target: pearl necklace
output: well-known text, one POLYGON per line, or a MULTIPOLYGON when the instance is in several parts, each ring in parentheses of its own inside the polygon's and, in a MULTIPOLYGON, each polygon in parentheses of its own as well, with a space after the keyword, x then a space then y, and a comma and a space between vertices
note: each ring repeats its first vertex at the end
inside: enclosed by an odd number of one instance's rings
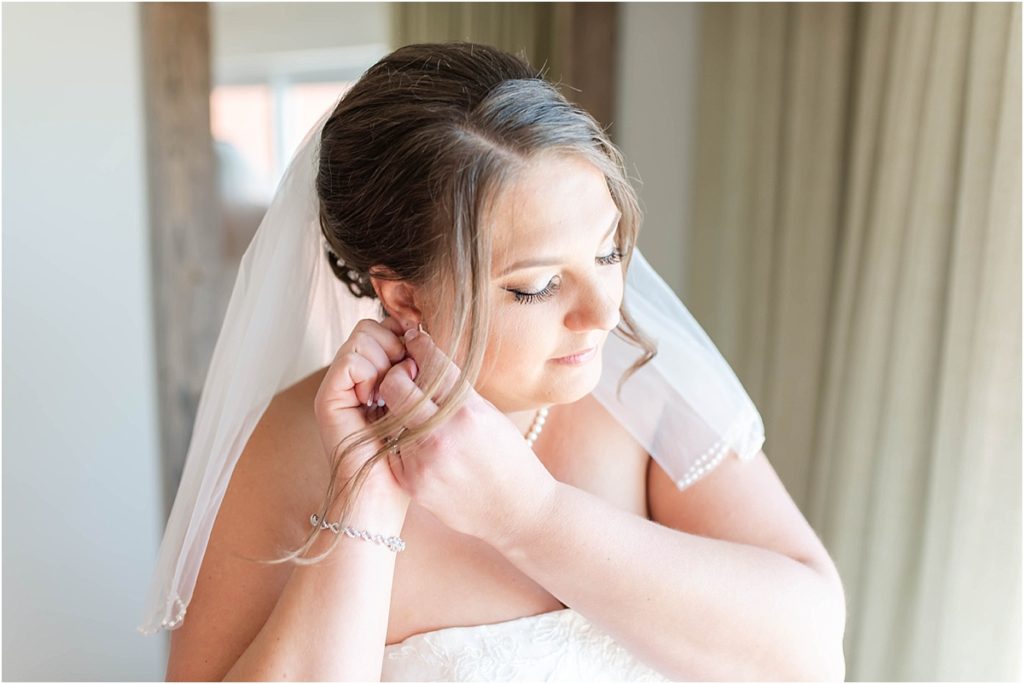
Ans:
POLYGON ((548 415, 549 410, 548 407, 543 407, 538 410, 530 429, 525 437, 527 444, 532 449, 534 443, 542 430, 548 415))

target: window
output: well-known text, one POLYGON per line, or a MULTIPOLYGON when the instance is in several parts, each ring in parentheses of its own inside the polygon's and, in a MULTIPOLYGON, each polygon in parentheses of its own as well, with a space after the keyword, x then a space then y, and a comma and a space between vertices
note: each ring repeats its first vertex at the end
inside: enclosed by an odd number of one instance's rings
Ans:
POLYGON ((267 204, 292 155, 311 126, 352 84, 351 80, 330 82, 224 85, 216 86, 211 93, 211 129, 219 163, 223 198, 230 204, 267 204))
POLYGON ((291 157, 307 132, 322 114, 336 102, 364 71, 389 51, 386 45, 365 45, 274 53, 237 55, 214 63, 215 82, 210 99, 211 129, 220 169, 222 195, 226 206, 266 206, 291 157))

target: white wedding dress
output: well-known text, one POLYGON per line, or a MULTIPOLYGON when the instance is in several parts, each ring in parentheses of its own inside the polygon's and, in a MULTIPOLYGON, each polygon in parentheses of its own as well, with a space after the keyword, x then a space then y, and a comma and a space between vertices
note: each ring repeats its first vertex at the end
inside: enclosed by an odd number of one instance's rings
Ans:
POLYGON ((639 661, 609 635, 600 630, 581 614, 571 608, 567 608, 492 624, 445 628, 411 636, 401 642, 385 647, 381 681, 669 681, 664 677, 639 661))

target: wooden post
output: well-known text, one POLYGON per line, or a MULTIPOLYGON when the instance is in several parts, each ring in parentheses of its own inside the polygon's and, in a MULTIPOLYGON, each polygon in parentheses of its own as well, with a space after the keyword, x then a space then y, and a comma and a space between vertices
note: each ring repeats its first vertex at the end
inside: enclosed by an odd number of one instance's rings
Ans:
POLYGON ((181 475, 200 393, 226 305, 222 271, 222 234, 215 158, 210 127, 210 46, 208 6, 204 3, 144 3, 140 6, 146 127, 154 308, 165 510, 169 512, 181 475))
POLYGON ((564 95, 591 113, 607 130, 614 141, 614 125, 618 55, 618 4, 613 2, 556 3, 553 21, 555 55, 553 57, 554 66, 561 71, 561 80, 570 87, 561 89, 564 95))

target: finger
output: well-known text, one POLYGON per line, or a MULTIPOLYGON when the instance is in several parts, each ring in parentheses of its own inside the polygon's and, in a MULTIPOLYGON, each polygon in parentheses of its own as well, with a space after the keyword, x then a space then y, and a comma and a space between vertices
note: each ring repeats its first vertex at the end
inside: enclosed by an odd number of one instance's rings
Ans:
POLYGON ((405 344, 409 355, 413 358, 421 370, 421 374, 425 374, 429 377, 438 372, 439 367, 442 375, 441 385, 432 397, 434 401, 442 403, 456 385, 461 371, 435 343, 428 333, 413 329, 404 335, 405 344))
POLYGON ((381 325, 389 330, 399 338, 404 346, 404 340, 401 339, 405 331, 401 322, 391 316, 386 316, 380 321, 381 325))
POLYGON ((412 409, 412 414, 404 421, 404 425, 409 428, 418 427, 436 413, 438 409, 435 403, 428 398, 425 402, 416 408, 411 408, 425 396, 414 380, 418 372, 417 365, 413 359, 407 358, 390 369, 380 384, 380 392, 391 412, 402 412, 412 409))
POLYGON ((366 404, 370 400, 380 372, 374 363, 360 354, 348 350, 343 346, 325 375, 317 394, 317 400, 328 398, 325 408, 329 410, 344 409, 366 404))
MULTIPOLYGON (((378 368, 378 381, 393 365, 407 356, 403 338, 397 337, 401 332, 401 324, 386 316, 380 323, 372 319, 363 319, 357 322, 346 344, 351 349, 368 358, 378 368)), ((364 403, 371 407, 380 401, 376 382, 368 394, 361 393, 364 403)))
POLYGON ((383 347, 377 337, 364 330, 354 330, 348 341, 348 349, 365 357, 373 363, 381 376, 401 358, 392 362, 388 353, 383 347))
POLYGON ((350 350, 363 356, 373 363, 377 370, 377 376, 371 384, 365 403, 369 408, 378 403, 379 396, 378 383, 394 363, 375 336, 365 330, 354 330, 347 344, 350 350))
POLYGON ((391 362, 386 365, 389 367, 401 360, 407 355, 404 341, 398 336, 402 333, 395 329, 396 322, 390 322, 387 317, 383 323, 372 319, 362 319, 356 323, 350 338, 354 337, 357 332, 364 333, 377 342, 384 351, 391 362))

